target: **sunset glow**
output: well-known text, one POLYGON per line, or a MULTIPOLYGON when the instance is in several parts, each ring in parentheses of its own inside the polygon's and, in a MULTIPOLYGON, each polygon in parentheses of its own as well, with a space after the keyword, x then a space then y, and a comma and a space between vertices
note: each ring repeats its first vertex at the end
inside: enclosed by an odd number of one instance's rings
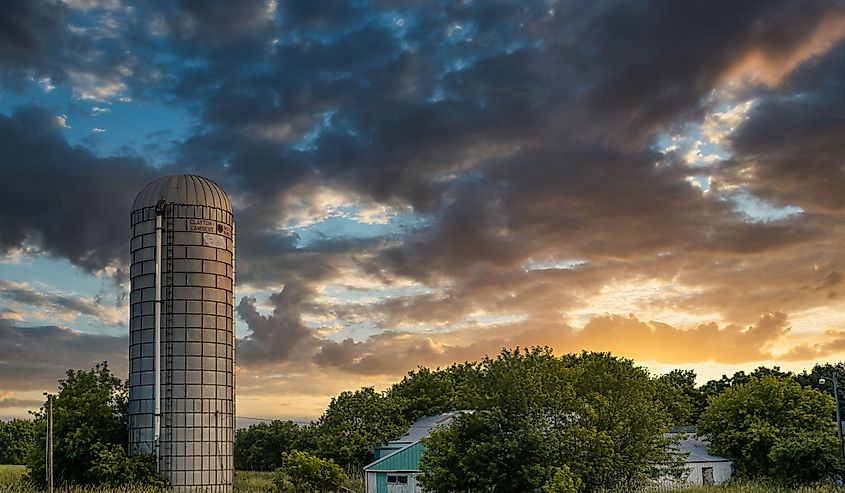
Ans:
POLYGON ((502 347, 549 345, 555 352, 612 351, 660 373, 676 368, 695 369, 699 382, 766 364, 794 371, 845 358, 845 9, 840 2, 559 2, 554 0, 433 2, 130 2, 122 0, 12 1, 1 14, 0 71, 0 417, 24 417, 69 368, 88 368, 105 359, 119 375, 127 374, 129 209, 139 188, 157 176, 186 172, 207 176, 232 197, 237 225, 237 414, 248 417, 315 419, 338 392, 370 385, 382 390, 419 365, 441 367, 498 353, 502 347))

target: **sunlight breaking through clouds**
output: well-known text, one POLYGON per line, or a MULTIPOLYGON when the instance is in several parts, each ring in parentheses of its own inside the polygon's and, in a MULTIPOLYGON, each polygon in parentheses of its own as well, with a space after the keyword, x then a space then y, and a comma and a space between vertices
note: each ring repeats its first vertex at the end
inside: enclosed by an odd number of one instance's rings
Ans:
POLYGON ((246 2, 159 2, 132 4, 115 0, 33 0, 9 5, 13 28, 0 41, 0 167, 0 331, 27 356, 0 370, 0 387, 21 398, 56 380, 56 365, 83 365, 96 357, 124 359, 128 255, 127 213, 135 193, 157 175, 196 173, 215 181, 232 196, 237 222, 237 312, 239 409, 275 416, 314 417, 335 392, 364 385, 385 386, 418 364, 444 365, 498 352, 502 346, 553 345, 556 351, 612 350, 655 368, 693 368, 705 375, 774 361, 786 367, 845 356, 842 296, 845 184, 842 168, 845 97, 845 7, 834 1, 736 3, 728 10, 706 3, 577 2, 564 8, 542 1, 460 2, 448 7, 425 3, 342 2, 332 5, 261 0, 246 2), (23 370, 36 376, 27 388, 12 388, 23 370), (60 355, 35 343, 41 339, 64 345, 60 355))

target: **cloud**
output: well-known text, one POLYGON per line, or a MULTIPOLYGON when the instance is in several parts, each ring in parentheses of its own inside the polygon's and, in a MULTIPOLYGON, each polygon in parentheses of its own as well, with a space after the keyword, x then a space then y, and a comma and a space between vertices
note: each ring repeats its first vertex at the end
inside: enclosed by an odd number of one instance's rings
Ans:
POLYGON ((476 360, 487 354, 497 354, 502 347, 549 345, 559 354, 584 350, 605 351, 643 361, 655 361, 672 364, 713 362, 735 364, 774 358, 768 348, 788 334, 789 328, 786 315, 781 313, 763 315, 753 326, 745 327, 732 324, 721 327, 714 323, 704 324, 688 328, 680 328, 658 322, 643 322, 633 316, 608 315, 594 318, 581 328, 575 329, 563 323, 542 323, 528 322, 491 328, 465 329, 460 333, 433 335, 397 331, 384 333, 359 342, 349 339, 339 342, 325 341, 313 360, 319 365, 337 367, 346 371, 367 375, 385 374, 398 376, 417 365, 440 366, 467 360, 476 360))
POLYGON ((0 61, 0 67, 7 68, 11 67, 20 68, 32 65, 50 64, 51 51, 59 49, 59 41, 55 35, 63 29, 62 23, 67 13, 66 7, 62 1, 46 0, 42 1, 12 0, 4 5, 3 13, 0 17, 0 61))
POLYGON ((131 203, 140 188, 158 173, 139 159, 123 157, 101 158, 83 148, 69 145, 51 123, 52 115, 42 108, 29 107, 21 109, 11 116, 0 115, 0 145, 4 150, 0 159, 5 178, 0 186, 0 248, 7 251, 23 247, 36 248, 46 254, 65 259, 89 271, 97 271, 111 265, 126 266, 128 259, 128 239, 126 231, 131 203))
POLYGON ((22 399, 14 397, 14 393, 7 391, 3 392, 0 392, 0 409, 9 408, 37 408, 43 405, 43 401, 41 401, 30 399, 22 399))
POLYGON ((303 300, 306 291, 301 285, 289 284, 280 292, 270 295, 270 301, 274 306, 273 314, 266 316, 259 314, 255 306, 255 298, 243 297, 237 307, 237 315, 248 324, 249 334, 238 341, 237 347, 239 363, 246 366, 264 363, 284 363, 308 351, 308 347, 315 342, 309 328, 304 325, 299 310, 299 305, 303 300))
POLYGON ((788 84, 760 99, 733 136, 730 144, 735 156, 724 165, 722 179, 728 183, 745 186, 749 191, 778 205, 794 204, 810 214, 841 216, 845 202, 839 191, 844 184, 838 157, 845 149, 839 136, 844 128, 839 116, 845 107, 841 77, 845 47, 840 45, 819 59, 814 66, 792 75, 788 84))
MULTIPOLYGON (((67 322, 72 321, 82 314, 94 317, 104 324, 111 325, 123 325, 125 321, 125 314, 123 310, 116 314, 114 309, 102 306, 99 300, 55 292, 43 293, 23 283, 17 283, 0 278, 0 297, 14 303, 38 309, 47 310, 47 315, 39 318, 55 318, 67 322)), ((8 316, 3 318, 14 320, 20 320, 20 315, 14 310, 6 310, 8 316)))
POLYGON ((0 388, 9 391, 24 391, 53 389, 57 384, 57 379, 63 377, 68 368, 87 369, 102 361, 108 361, 113 372, 117 375, 127 375, 128 341, 126 337, 116 337, 83 333, 67 328, 54 326, 20 327, 8 320, 0 320, 0 388))
MULTIPOLYGON (((249 330, 239 342, 239 364, 254 388, 261 388, 261 371, 296 368, 303 376, 287 390, 307 394, 308 375, 373 377, 398 374, 417 363, 442 364, 495 352, 503 345, 552 344, 560 351, 603 348, 665 362, 742 362, 835 353, 836 336, 805 346, 791 346, 787 320, 815 309, 840 308, 843 230, 842 205, 843 6, 829 1, 668 2, 584 2, 550 7, 545 1, 463 2, 445 5, 410 2, 367 3, 255 2, 151 2, 130 6, 115 2, 13 2, 0 16, 1 81, 10 92, 30 83, 76 95, 76 103, 52 108, 24 107, 0 118, 0 163, 6 174, 0 188, 0 248, 10 253, 26 249, 65 259, 94 273, 109 268, 123 276, 127 262, 127 209, 134 194, 157 174, 194 171, 218 181, 232 196, 238 225, 238 281, 241 292, 273 291, 265 314, 256 297, 241 297, 237 311, 249 330), (58 124, 93 129, 91 102, 116 99, 185 109, 192 122, 182 135, 174 128, 160 168, 121 153, 106 157, 69 143, 58 124), (365 224, 399 212, 417 220, 350 239, 328 227, 317 241, 301 241, 289 225, 314 225, 341 214, 365 224), (772 208, 793 207, 803 212, 756 222, 735 203, 740 193, 772 208), (698 145, 667 150, 670 136, 698 145)), ((6 297, 30 295, 30 306, 64 307, 68 300, 9 287, 6 297)), ((27 318, 13 309, 0 318, 27 318)))

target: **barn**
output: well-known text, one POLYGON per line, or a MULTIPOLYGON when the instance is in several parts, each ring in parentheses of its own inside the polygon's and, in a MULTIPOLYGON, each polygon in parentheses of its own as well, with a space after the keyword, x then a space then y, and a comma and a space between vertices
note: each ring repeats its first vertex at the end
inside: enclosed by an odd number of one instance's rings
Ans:
POLYGON ((708 441, 694 432, 694 427, 689 429, 676 429, 669 435, 680 438, 673 447, 684 458, 685 472, 681 478, 664 477, 657 480, 660 485, 666 487, 683 487, 695 485, 719 485, 730 479, 733 471, 731 459, 710 454, 708 441))
POLYGON ((430 416, 422 418, 412 425, 408 433, 396 440, 389 442, 375 450, 375 460, 364 467, 366 486, 366 493, 419 493, 423 490, 417 482, 417 477, 419 473, 419 463, 424 450, 421 440, 429 436, 432 431, 439 427, 448 425, 458 413, 453 412, 434 416, 430 416))
MULTIPOLYGON (((420 460, 425 451, 422 439, 428 437, 433 430, 448 425, 459 412, 452 412, 439 415, 421 418, 412 426, 407 434, 376 449, 374 461, 364 467, 366 486, 366 493, 422 493, 422 486, 417 482, 420 460)), ((677 439, 672 447, 684 460, 685 470, 680 478, 667 476, 660 478, 656 481, 662 488, 678 488, 694 485, 718 485, 730 479, 732 472, 732 460, 727 458, 711 455, 708 450, 709 442, 696 434, 694 427, 680 427, 672 430, 670 436, 677 439)))

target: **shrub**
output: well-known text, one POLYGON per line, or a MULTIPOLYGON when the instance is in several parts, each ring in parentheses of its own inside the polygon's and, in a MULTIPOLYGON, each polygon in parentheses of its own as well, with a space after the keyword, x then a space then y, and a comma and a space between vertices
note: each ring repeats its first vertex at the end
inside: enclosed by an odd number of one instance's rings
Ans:
POLYGON ((294 450, 284 454, 283 465, 274 475, 274 483, 277 489, 283 493, 327 493, 337 491, 345 481, 345 477, 341 468, 330 459, 322 459, 309 453, 294 450))

